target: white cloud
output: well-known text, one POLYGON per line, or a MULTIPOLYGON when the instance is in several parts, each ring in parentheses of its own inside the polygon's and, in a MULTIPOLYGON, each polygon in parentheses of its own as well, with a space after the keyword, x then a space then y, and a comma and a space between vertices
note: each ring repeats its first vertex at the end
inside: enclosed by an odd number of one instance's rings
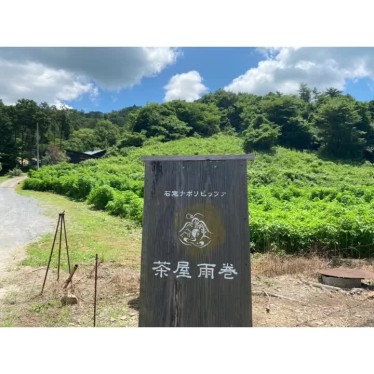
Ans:
POLYGON ((18 100, 24 98, 30 98, 38 102, 47 102, 51 104, 60 105, 63 101, 74 99, 85 93, 93 93, 95 89, 92 83, 85 82, 78 77, 64 70, 56 70, 48 68, 39 63, 30 62, 22 63, 15 63, 0 59, 0 97, 5 104, 13 104, 18 100))
POLYGON ((279 91, 288 94, 293 94, 297 93, 300 83, 305 83, 309 86, 322 90, 332 87, 343 90, 348 79, 356 79, 368 77, 374 79, 374 48, 281 48, 279 49, 269 49, 266 53, 263 49, 259 52, 266 58, 259 62, 257 67, 250 69, 242 75, 236 78, 228 85, 224 89, 228 91, 237 92, 243 92, 263 95, 269 92, 279 91))
POLYGON ((198 99, 203 95, 208 92, 207 88, 202 82, 202 78, 197 71, 191 71, 189 72, 175 75, 169 80, 168 84, 164 87, 166 91, 164 99, 165 102, 179 99, 191 102, 198 99))
POLYGON ((167 66, 174 63, 180 54, 178 50, 171 48, 133 48, 0 48, 0 98, 7 104, 14 104, 18 99, 25 98, 33 99, 38 102, 45 101, 52 104, 79 98, 83 94, 87 93, 94 97, 98 95, 98 87, 108 90, 118 90, 131 87, 139 82, 145 77, 149 77, 158 74, 167 66))

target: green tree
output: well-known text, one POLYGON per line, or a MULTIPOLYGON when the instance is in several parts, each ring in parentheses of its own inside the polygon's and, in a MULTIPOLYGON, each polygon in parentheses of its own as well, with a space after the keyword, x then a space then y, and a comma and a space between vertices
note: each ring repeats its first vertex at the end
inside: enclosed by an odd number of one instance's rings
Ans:
POLYGON ((302 150, 311 148, 313 139, 313 133, 311 125, 303 118, 299 114, 299 116, 289 118, 286 125, 282 129, 282 133, 279 139, 279 144, 285 147, 302 150))
POLYGON ((62 147, 63 141, 69 139, 72 132, 73 131, 72 126, 70 119, 70 116, 69 109, 65 108, 62 108, 57 110, 57 120, 59 131, 59 139, 60 147, 62 147))
POLYGON ((332 98, 336 98, 341 97, 343 93, 342 91, 332 87, 325 90, 324 95, 329 97, 332 98))
POLYGON ((98 141, 94 130, 89 128, 82 128, 73 132, 69 140, 65 144, 65 149, 69 149, 74 151, 83 152, 91 150, 98 148, 98 141))
POLYGON ((160 105, 153 103, 152 104, 148 104, 141 109, 138 113, 135 120, 133 128, 133 132, 139 132, 139 133, 143 131, 146 135, 148 137, 159 135, 159 128, 161 125, 162 118, 161 114, 160 105))
POLYGON ((107 115, 108 119, 109 120, 114 124, 120 127, 128 130, 129 129, 130 117, 141 109, 141 107, 137 106, 133 106, 122 109, 118 111, 113 111, 107 115))
POLYGON ((299 87, 298 94, 299 92, 299 98, 305 102, 308 103, 311 101, 312 97, 312 91, 305 83, 301 83, 299 87))
POLYGON ((238 124, 236 120, 237 118, 236 105, 239 100, 239 96, 237 94, 220 89, 213 93, 209 93, 197 101, 204 104, 213 104, 219 109, 220 113, 220 130, 227 130, 231 128, 235 128, 238 124))
POLYGON ((72 109, 65 109, 65 112, 67 115, 69 123, 69 138, 71 134, 71 133, 82 128, 92 128, 96 122, 98 120, 94 119, 90 119, 87 114, 86 115, 83 111, 79 111, 72 109), (94 124, 92 125, 93 120, 94 124))
POLYGON ((235 129, 238 133, 242 133, 247 128, 257 115, 261 113, 260 107, 261 97, 256 95, 240 93, 238 95, 238 101, 229 110, 228 116, 231 124, 235 129))
MULTIPOLYGON (((156 104, 148 104, 139 111, 134 122, 133 128, 134 132, 141 132, 145 133, 147 137, 159 137, 165 141, 177 139, 184 137, 190 134, 192 128, 184 121, 180 119, 176 113, 176 108, 180 107, 180 103, 167 103, 162 105, 156 104)), ((183 107, 185 109, 184 104, 183 107)))
POLYGON ((256 115, 253 119, 248 128, 243 133, 244 140, 243 144, 243 148, 246 153, 248 153, 255 150, 260 151, 269 151, 277 144, 280 133, 280 128, 276 125, 267 120, 264 115, 256 115))
POLYGON ((5 106, 0 99, 0 157, 3 167, 5 171, 9 170, 15 167, 17 163, 16 159, 18 155, 16 135, 13 126, 12 117, 11 112, 13 108, 5 106))
POLYGON ((197 102, 193 103, 176 100, 178 101, 167 103, 174 108, 177 118, 188 126, 190 130, 189 135, 195 134, 206 137, 218 133, 220 130, 220 126, 221 114, 217 106, 213 103, 206 104, 197 102))
POLYGON ((374 123, 374 100, 372 100, 367 103, 367 107, 370 114, 371 122, 374 123))
POLYGON ((297 149, 306 149, 311 147, 312 135, 311 125, 303 117, 303 115, 306 110, 307 103, 296 96, 290 95, 268 95, 261 100, 260 107, 261 112, 265 114, 266 118, 271 122, 279 126, 281 131, 279 138, 279 144, 285 147, 297 149))
POLYGON ((102 148, 107 148, 115 145, 120 135, 120 131, 118 127, 108 120, 99 120, 96 124, 94 129, 94 133, 97 140, 96 146, 102 148))
POLYGON ((338 96, 330 99, 319 107, 316 112, 314 120, 320 134, 322 145, 322 151, 326 154, 335 158, 348 159, 362 158, 364 150, 367 144, 366 136, 371 125, 367 123, 367 118, 363 116, 355 100, 342 96, 338 96))
POLYGON ((30 163, 32 158, 35 158, 36 154, 36 131, 38 119, 39 112, 40 110, 36 102, 32 100, 22 99, 18 100, 15 106, 15 127, 17 143, 17 147, 19 148, 19 157, 21 165, 24 165, 24 161, 26 160, 30 163))
POLYGON ((119 149, 123 148, 132 147, 141 147, 143 144, 145 140, 145 135, 140 133, 136 133, 126 132, 122 135, 122 138, 118 141, 117 145, 119 149))
POLYGON ((61 150, 59 146, 54 144, 50 144, 48 147, 44 157, 42 159, 42 164, 45 165, 52 165, 57 164, 61 162, 67 162, 68 158, 63 150, 61 150))

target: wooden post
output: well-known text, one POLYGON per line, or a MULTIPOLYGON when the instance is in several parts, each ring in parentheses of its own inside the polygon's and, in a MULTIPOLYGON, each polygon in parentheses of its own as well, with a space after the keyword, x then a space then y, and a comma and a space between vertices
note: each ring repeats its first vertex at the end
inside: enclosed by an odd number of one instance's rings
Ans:
POLYGON ((40 295, 42 295, 44 290, 45 285, 48 273, 49 270, 52 257, 55 243, 61 218, 61 214, 59 214, 58 222, 57 224, 55 233, 53 243, 51 249, 50 254, 46 271, 43 283, 42 289, 40 295))
POLYGON ((62 213, 60 213, 60 232, 58 256, 57 276, 57 281, 59 280, 60 270, 61 257, 61 253, 62 235, 62 227, 64 216, 64 212, 62 213))
POLYGON ((235 327, 252 326, 248 208, 246 161, 253 158, 252 154, 239 156, 203 156, 145 157, 145 178, 143 236, 141 267, 140 306, 139 326, 152 327, 235 327))
POLYGON ((72 283, 72 279, 78 267, 77 263, 74 267, 67 280, 66 280, 64 285, 63 287, 65 290, 71 281, 72 283))
MULTIPOLYGON (((68 269, 70 275, 71 273, 71 268, 70 263, 69 250, 67 238, 66 228, 65 219, 65 215, 63 215, 63 221, 64 233, 66 249, 67 259, 68 265, 68 269)), ((74 269, 73 273, 75 271, 74 269)))
POLYGON ((98 254, 96 254, 95 259, 95 273, 94 290, 94 318, 93 316, 94 321, 93 326, 96 327, 96 317, 97 299, 97 289, 98 267, 98 254))

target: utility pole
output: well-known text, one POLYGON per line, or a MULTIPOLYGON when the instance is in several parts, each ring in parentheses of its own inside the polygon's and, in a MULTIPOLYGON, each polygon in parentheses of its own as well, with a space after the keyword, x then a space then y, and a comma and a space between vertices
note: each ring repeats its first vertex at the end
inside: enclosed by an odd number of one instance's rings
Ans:
POLYGON ((39 126, 37 121, 36 141, 37 145, 37 169, 39 170, 40 161, 39 150, 39 126))

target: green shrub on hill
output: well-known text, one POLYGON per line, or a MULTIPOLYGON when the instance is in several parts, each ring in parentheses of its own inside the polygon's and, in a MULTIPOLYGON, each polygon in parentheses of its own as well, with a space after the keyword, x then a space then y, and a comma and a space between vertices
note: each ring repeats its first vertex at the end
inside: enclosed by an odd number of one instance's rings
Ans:
MULTIPOLYGON (((278 250, 283 252, 294 253, 317 251, 321 253, 352 256, 374 256, 374 168, 371 164, 353 165, 322 161, 314 153, 288 150, 277 146, 273 154, 255 152, 255 161, 248 163, 250 227, 251 247, 256 251, 278 250)), ((142 222, 144 183, 144 165, 141 160, 142 156, 159 155, 236 154, 243 154, 243 141, 237 137, 226 135, 215 135, 210 138, 187 138, 166 143, 157 142, 153 140, 146 141, 144 147, 131 149, 126 157, 110 157, 98 160, 84 162, 76 165, 64 164, 43 167, 38 171, 32 171, 23 188, 54 192, 67 195, 75 199, 86 200, 96 208, 105 210, 111 214, 130 218, 139 223, 142 222)))
POLYGON ((123 191, 115 194, 113 200, 109 201, 105 208, 110 214, 117 215, 126 218, 132 219, 138 223, 142 223, 143 211, 143 200, 137 195, 131 191, 123 191))
POLYGON ((105 208, 109 202, 113 200, 115 195, 115 190, 111 187, 107 185, 101 185, 103 186, 98 186, 93 189, 88 196, 87 201, 88 203, 93 205, 96 209, 105 210, 105 208))

